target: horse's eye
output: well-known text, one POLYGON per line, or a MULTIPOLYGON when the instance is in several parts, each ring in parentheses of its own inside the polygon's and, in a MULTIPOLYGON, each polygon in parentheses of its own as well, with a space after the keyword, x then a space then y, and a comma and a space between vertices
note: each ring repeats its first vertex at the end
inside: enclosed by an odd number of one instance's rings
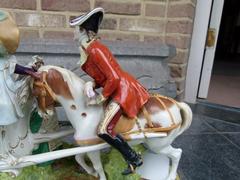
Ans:
POLYGON ((81 32, 85 31, 83 30, 85 29, 79 26, 79 31, 81 32))

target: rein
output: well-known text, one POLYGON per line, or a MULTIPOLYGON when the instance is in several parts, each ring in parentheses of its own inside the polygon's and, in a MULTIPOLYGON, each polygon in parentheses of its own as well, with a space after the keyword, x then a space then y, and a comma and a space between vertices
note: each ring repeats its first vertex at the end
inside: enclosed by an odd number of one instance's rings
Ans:
POLYGON ((41 92, 39 96, 39 99, 40 97, 42 103, 41 104, 43 108, 44 112, 46 109, 46 99, 47 93, 49 94, 51 98, 55 101, 57 101, 56 95, 52 90, 48 84, 46 80, 47 72, 43 72, 43 74, 42 81, 35 81, 34 84, 36 86, 40 88, 41 88, 41 92))

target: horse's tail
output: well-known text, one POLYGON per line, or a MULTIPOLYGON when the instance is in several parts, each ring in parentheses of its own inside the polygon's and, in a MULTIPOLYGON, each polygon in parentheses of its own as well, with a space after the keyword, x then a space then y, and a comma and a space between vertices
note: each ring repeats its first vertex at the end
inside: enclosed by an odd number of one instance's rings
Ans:
POLYGON ((180 128, 180 132, 179 130, 178 135, 182 134, 184 131, 190 127, 192 120, 192 112, 191 108, 187 104, 183 102, 179 102, 178 104, 180 108, 180 111, 182 119, 182 123, 180 128))

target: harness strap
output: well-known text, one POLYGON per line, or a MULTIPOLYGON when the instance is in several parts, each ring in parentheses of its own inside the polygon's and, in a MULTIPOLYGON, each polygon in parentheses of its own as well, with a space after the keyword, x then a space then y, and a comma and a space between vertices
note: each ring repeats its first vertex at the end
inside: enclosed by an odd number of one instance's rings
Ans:
POLYGON ((49 86, 46 80, 47 72, 43 72, 43 85, 48 92, 49 94, 53 99, 55 102, 57 100, 56 95, 49 86))
POLYGON ((46 80, 47 72, 43 72, 43 80, 41 83, 40 81, 34 82, 34 86, 35 85, 41 88, 42 88, 41 95, 40 94, 41 101, 41 105, 44 111, 45 111, 46 107, 46 101, 47 91, 51 97, 55 102, 57 99, 55 94, 49 86, 46 80))
POLYGON ((153 128, 154 127, 152 121, 152 120, 148 112, 145 107, 145 104, 142 108, 142 111, 146 120, 147 120, 147 123, 150 128, 153 128))
POLYGON ((157 97, 157 99, 164 108, 168 113, 170 117, 172 124, 173 125, 175 125, 174 119, 172 114, 169 110, 164 103, 160 98, 161 97, 157 97))
POLYGON ((180 108, 180 107, 177 101, 169 97, 160 95, 161 94, 157 94, 153 96, 157 97, 169 100, 170 101, 175 104, 180 108))

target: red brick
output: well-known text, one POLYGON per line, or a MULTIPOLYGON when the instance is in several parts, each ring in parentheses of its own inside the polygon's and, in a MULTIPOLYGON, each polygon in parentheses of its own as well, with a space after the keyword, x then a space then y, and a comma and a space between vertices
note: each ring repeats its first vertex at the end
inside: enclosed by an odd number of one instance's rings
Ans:
POLYGON ((173 64, 169 64, 170 72, 170 76, 173 78, 180 78, 185 77, 186 71, 186 65, 173 64))
POLYGON ((145 14, 146 16, 157 17, 164 17, 165 15, 165 11, 166 7, 165 5, 151 4, 146 4, 145 14))
POLYGON ((169 33, 177 33, 190 34, 192 33, 193 23, 190 22, 185 20, 180 20, 182 21, 168 21, 167 23, 166 32, 169 33))
POLYGON ((170 17, 186 17, 193 18, 194 16, 194 7, 190 4, 176 4, 172 5, 170 4, 168 8, 168 12, 167 16, 170 17))
POLYGON ((164 43, 164 37, 154 36, 144 35, 144 41, 147 42, 159 42, 164 43))
POLYGON ((2 8, 6 8, 21 9, 35 10, 36 8, 36 0, 0 0, 0 7, 2 8))
POLYGON ((185 78, 175 78, 175 82, 177 87, 177 91, 182 91, 185 87, 185 78))
POLYGON ((178 36, 166 36, 165 40, 167 44, 173 45, 177 48, 184 49, 189 48, 190 44, 190 37, 178 36))
POLYGON ((102 29, 112 29, 112 30, 117 28, 117 20, 116 19, 108 18, 104 18, 102 23, 100 27, 102 29))
POLYGON ((39 34, 38 30, 32 30, 20 29, 20 40, 33 39, 38 39, 39 38, 39 34))
POLYGON ((120 19, 120 30, 131 31, 145 32, 160 33, 164 32, 165 25, 164 21, 151 20, 141 19, 120 19))
POLYGON ((106 13, 118 14, 135 15, 140 15, 141 13, 141 4, 139 3, 124 2, 108 1, 100 0, 96 0, 95 6, 98 7, 103 7, 105 9, 106 13))
POLYGON ((188 60, 188 56, 189 56, 188 52, 177 51, 177 53, 175 57, 171 58, 169 62, 171 63, 180 64, 186 63, 188 60))
POLYGON ((100 34, 99 35, 102 40, 120 41, 139 41, 140 37, 139 39, 139 35, 133 34, 125 34, 121 33, 107 32, 100 32, 100 34))
POLYGON ((89 0, 42 0, 42 8, 43 10, 58 11, 79 11, 77 12, 85 11, 89 11, 90 9, 90 4, 89 0))
POLYGON ((43 35, 43 38, 46 39, 54 39, 69 40, 73 40, 73 36, 74 38, 73 32, 59 31, 45 31, 43 35))
POLYGON ((180 91, 177 91, 177 95, 175 99, 178 101, 183 101, 185 96, 184 90, 180 91))
POLYGON ((61 15, 40 14, 34 13, 24 13, 18 12, 20 13, 16 13, 16 21, 19 26, 40 27, 65 27, 66 25, 66 20, 65 16, 61 15))

